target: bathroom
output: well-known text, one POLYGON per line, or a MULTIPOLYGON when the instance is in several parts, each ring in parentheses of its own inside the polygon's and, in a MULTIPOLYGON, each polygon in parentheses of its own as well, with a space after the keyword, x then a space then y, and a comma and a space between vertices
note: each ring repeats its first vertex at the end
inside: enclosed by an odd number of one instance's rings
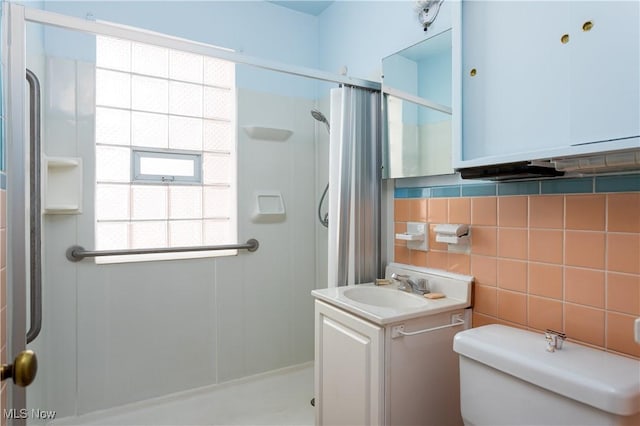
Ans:
MULTIPOLYGON (((39 355, 39 376, 26 393, 28 409, 55 410, 59 424, 97 424, 108 416, 119 424, 154 422, 153 418, 125 417, 145 408, 145 401, 156 401, 164 407, 148 405, 169 424, 312 424, 314 334, 312 290, 330 286, 328 263, 329 231, 317 221, 318 205, 329 177, 329 128, 309 114, 315 108, 332 121, 331 93, 343 78, 381 82, 382 59, 452 26, 452 2, 445 1, 426 33, 418 20, 415 1, 268 2, 264 1, 140 2, 25 1, 24 6, 93 22, 107 21, 232 50, 252 60, 235 65, 235 107, 229 115, 237 145, 237 182, 237 200, 230 198, 229 208, 236 211, 237 242, 258 239, 258 251, 202 259, 96 264, 91 260, 73 263, 63 256, 72 244, 95 249, 93 205, 85 200, 81 214, 43 214, 43 324, 40 336, 28 346, 39 355), (241 394, 240 401, 221 402, 218 413, 203 413, 208 418, 169 418, 169 413, 182 417, 193 411, 188 405, 173 405, 172 395, 204 389, 223 389, 255 379, 277 381, 281 375, 284 389, 295 384, 295 403, 275 401, 275 415, 251 418, 249 412, 265 412, 259 394, 241 394), (282 200, 285 216, 260 219, 255 217, 260 195, 282 200), (251 128, 291 131, 287 139, 249 135, 251 128)), ((639 224, 640 190, 638 173, 504 183, 460 180, 456 175, 384 180, 383 260, 438 269, 475 276, 473 326, 498 323, 536 330, 563 330, 574 341, 639 359, 640 348, 632 338, 633 321, 640 315, 639 224), (468 253, 454 253, 430 235, 430 251, 411 250, 393 234, 406 232, 407 222, 469 224, 473 241, 468 253)), ((93 148, 80 144, 82 132, 91 132, 93 118, 86 114, 86 81, 88 44, 95 42, 89 35, 28 21, 26 66, 43 78, 43 153, 52 158, 83 157, 84 198, 92 198, 93 148)), ((15 297, 10 289, 11 249, 3 255, 2 329, 5 337, 15 297)), ((4 142, 1 202, 4 211, 12 164, 4 142)), ((13 226, 2 216, 3 248, 13 226)), ((3 88, 8 75, 7 48, 3 43, 3 88)), ((3 364, 15 357, 3 337, 3 364)), ((9 104, 3 100, 2 127, 7 128, 9 104)), ((9 407, 5 399, 10 392, 5 381, 2 388, 2 408, 9 407)), ((9 40, 10 29, 3 17, 3 40, 9 40)), ((6 19, 8 3, 1 4, 6 19)), ((29 417, 28 424, 43 421, 29 417)))

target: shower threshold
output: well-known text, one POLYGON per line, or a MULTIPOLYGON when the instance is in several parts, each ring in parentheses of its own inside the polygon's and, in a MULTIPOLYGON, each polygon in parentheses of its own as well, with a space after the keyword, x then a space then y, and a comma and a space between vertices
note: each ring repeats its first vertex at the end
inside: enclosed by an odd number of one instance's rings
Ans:
POLYGON ((306 363, 225 383, 182 392, 77 416, 62 418, 51 423, 51 425, 107 425, 111 426, 146 425, 283 425, 310 426, 314 424, 314 408, 308 403, 313 395, 313 363, 306 363))

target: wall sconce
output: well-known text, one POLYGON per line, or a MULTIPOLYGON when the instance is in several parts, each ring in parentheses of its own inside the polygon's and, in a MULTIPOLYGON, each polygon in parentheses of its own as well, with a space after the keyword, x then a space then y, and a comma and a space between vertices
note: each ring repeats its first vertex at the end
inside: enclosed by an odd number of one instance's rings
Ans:
POLYGON ((441 5, 444 0, 417 0, 416 10, 418 14, 418 18, 425 32, 427 31, 429 26, 434 22, 437 16, 440 9, 441 5))

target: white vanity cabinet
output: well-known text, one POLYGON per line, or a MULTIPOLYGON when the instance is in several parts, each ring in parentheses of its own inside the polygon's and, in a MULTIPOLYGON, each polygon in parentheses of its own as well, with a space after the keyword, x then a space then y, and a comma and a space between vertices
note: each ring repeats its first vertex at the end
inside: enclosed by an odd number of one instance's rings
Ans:
POLYGON ((459 44, 453 46, 461 51, 460 78, 454 78, 461 86, 457 94, 461 111, 461 145, 454 162, 456 168, 539 159, 640 147, 640 1, 558 1, 552 2, 524 1, 518 2, 462 1, 456 12, 460 30, 459 44))
POLYGON ((412 425, 429 426, 462 425, 459 403, 459 386, 458 359, 452 349, 454 335, 466 327, 450 327, 412 336, 394 336, 394 327, 400 324, 408 332, 450 324, 452 315, 458 315, 464 319, 464 308, 380 326, 324 302, 316 300, 315 369, 316 426, 338 425, 353 426, 412 425))

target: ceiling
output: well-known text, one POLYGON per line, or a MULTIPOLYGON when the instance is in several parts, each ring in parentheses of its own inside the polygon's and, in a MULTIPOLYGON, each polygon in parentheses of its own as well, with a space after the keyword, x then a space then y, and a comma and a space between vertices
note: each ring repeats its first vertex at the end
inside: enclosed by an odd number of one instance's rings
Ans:
POLYGON ((305 13, 310 15, 317 16, 321 14, 325 9, 331 5, 335 1, 329 1, 325 0, 321 1, 305 0, 287 0, 285 1, 270 1, 271 3, 294 10, 305 13))

